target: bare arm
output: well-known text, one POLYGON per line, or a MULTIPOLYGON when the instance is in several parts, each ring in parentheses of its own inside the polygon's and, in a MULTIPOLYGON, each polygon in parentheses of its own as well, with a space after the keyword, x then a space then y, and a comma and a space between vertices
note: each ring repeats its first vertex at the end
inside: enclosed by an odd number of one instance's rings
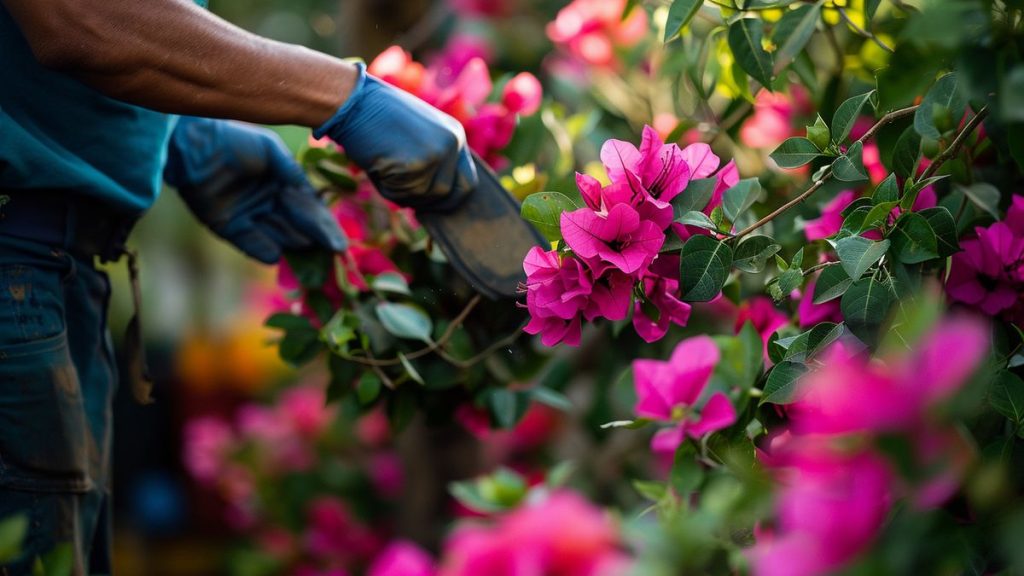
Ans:
POLYGON ((293 124, 315 128, 330 118, 351 92, 356 76, 356 67, 341 60, 301 47, 272 41, 244 31, 194 5, 190 0, 0 0, 20 27, 38 60, 44 65, 75 76, 110 97, 163 112, 199 116, 228 118, 268 124, 293 124))

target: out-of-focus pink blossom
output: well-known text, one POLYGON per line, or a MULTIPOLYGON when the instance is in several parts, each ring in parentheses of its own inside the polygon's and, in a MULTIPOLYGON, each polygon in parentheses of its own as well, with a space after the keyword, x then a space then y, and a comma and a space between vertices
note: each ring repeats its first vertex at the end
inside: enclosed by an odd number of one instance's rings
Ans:
POLYGON ((814 294, 817 279, 815 278, 807 284, 801 295, 798 308, 798 324, 801 329, 810 327, 822 322, 830 322, 837 323, 842 322, 843 318, 840 308, 840 302, 838 298, 819 304, 814 304, 814 294))
POLYGON ((434 79, 439 85, 446 86, 451 85, 459 76, 469 63, 475 60, 490 63, 493 57, 493 50, 490 42, 485 38, 477 35, 465 34, 459 34, 452 37, 446 44, 443 50, 435 56, 430 62, 431 69, 435 75, 434 79))
POLYGON ((769 363, 768 348, 768 341, 775 332, 788 323, 788 316, 775 307, 771 299, 764 296, 755 296, 746 300, 739 306, 734 324, 734 329, 737 334, 749 320, 760 335, 763 342, 763 355, 765 363, 769 363))
POLYGON ((194 478, 202 482, 214 482, 223 470, 231 449, 235 441, 234 433, 228 423, 216 417, 202 417, 191 421, 185 426, 183 443, 184 447, 184 464, 194 478))
POLYGON ((497 17, 509 14, 517 4, 517 0, 448 0, 450 5, 453 10, 464 16, 473 17, 497 17))
POLYGON ((987 315, 994 316, 1009 309, 1017 302, 1024 275, 1024 237, 1015 232, 1011 226, 1004 222, 997 222, 987 228, 976 228, 976 238, 961 241, 962 251, 953 255, 950 274, 946 284, 946 290, 953 300, 975 307, 987 315))
POLYGON ((404 475, 401 460, 392 452, 380 452, 372 455, 368 465, 368 471, 372 482, 378 493, 385 497, 396 497, 401 493, 404 481, 404 475))
POLYGON ((319 386, 297 386, 286 391, 281 395, 278 405, 281 413, 287 423, 300 435, 306 438, 314 438, 323 433, 334 417, 334 410, 328 407, 324 392, 319 386))
POLYGON ((411 542, 397 541, 388 545, 374 560, 367 572, 367 576, 434 576, 437 569, 433 560, 425 551, 411 542))
POLYGON ((783 92, 772 92, 763 88, 755 97, 754 112, 741 126, 739 136, 742 143, 748 147, 755 148, 774 149, 786 139, 799 133, 794 125, 794 118, 795 114, 794 105, 791 97, 783 92))
POLYGON ((440 576, 517 576, 525 574, 571 576, 613 576, 623 573, 630 565, 618 548, 620 540, 615 526, 605 514, 575 494, 567 491, 559 491, 538 502, 531 502, 488 525, 477 522, 467 523, 457 528, 446 544, 440 572, 440 576))
POLYGON ((502 102, 509 111, 526 116, 532 115, 539 109, 542 98, 542 87, 536 77, 529 73, 525 72, 516 75, 507 83, 503 89, 502 102))
POLYGON ((308 529, 306 536, 306 544, 310 552, 317 557, 332 558, 350 561, 369 558, 376 552, 379 544, 374 534, 352 516, 344 502, 336 497, 325 496, 312 501, 307 509, 308 529))
POLYGON ((805 234, 809 242, 830 237, 838 233, 842 226, 843 221, 842 212, 858 196, 854 190, 843 190, 821 208, 821 214, 818 218, 805 221, 805 234))
POLYGON ((557 13, 556 19, 547 25, 547 35, 555 44, 562 47, 575 57, 593 66, 602 67, 615 67, 618 63, 615 50, 633 47, 646 35, 648 27, 646 11, 634 9, 626 20, 621 19, 627 0, 574 0, 557 13))
POLYGON ((638 416, 664 422, 671 422, 674 426, 659 431, 652 440, 652 447, 655 452, 672 452, 684 441, 685 437, 699 438, 705 434, 725 428, 735 422, 736 416, 734 408, 726 395, 720 392, 713 393, 698 413, 696 406, 719 359, 719 351, 713 340, 706 336, 698 336, 683 341, 676 347, 668 362, 653 360, 637 360, 633 362, 634 380, 637 396, 637 403, 634 410, 638 416))

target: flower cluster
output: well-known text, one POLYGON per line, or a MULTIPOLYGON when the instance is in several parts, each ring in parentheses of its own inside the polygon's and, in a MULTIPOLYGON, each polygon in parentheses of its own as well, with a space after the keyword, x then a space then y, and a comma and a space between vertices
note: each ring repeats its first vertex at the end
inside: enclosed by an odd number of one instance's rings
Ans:
POLYGON ((489 102, 494 88, 487 64, 481 56, 474 55, 466 59, 439 59, 440 64, 425 66, 413 60, 411 55, 398 46, 394 46, 379 54, 367 68, 370 73, 418 97, 433 106, 456 118, 464 127, 470 147, 491 165, 500 168, 505 162, 500 152, 510 141, 515 130, 517 115, 531 115, 539 109, 543 90, 539 82, 532 74, 524 72, 513 77, 504 86, 497 102, 489 102))
POLYGON ((723 392, 715 392, 704 398, 704 392, 715 366, 719 360, 719 351, 713 340, 707 336, 698 336, 683 341, 677 346, 668 361, 646 360, 636 360, 632 363, 637 397, 635 412, 639 417, 671 423, 671 427, 661 429, 652 439, 652 449, 656 454, 673 454, 687 436, 698 439, 707 434, 727 427, 735 423, 737 417, 733 405, 723 392), (698 405, 702 405, 699 411, 695 410, 698 405))
POLYGON ((985 326, 965 319, 945 320, 933 329, 912 353, 872 362, 842 342, 833 345, 823 356, 823 367, 803 378, 799 385, 793 403, 787 406, 788 428, 772 436, 759 452, 759 458, 779 482, 773 527, 759 527, 756 546, 748 553, 756 574, 806 576, 829 573, 851 561, 872 543, 896 498, 907 495, 914 506, 926 508, 940 505, 954 493, 971 455, 970 449, 953 428, 935 419, 932 409, 958 391, 977 368, 989 348, 985 326), (926 472, 924 478, 903 478, 870 440, 895 435, 906 439, 914 456, 913 469, 926 472))
POLYGON ((556 19, 547 25, 547 35, 557 45, 563 48, 573 57, 591 66, 614 68, 618 66, 617 49, 627 49, 635 46, 646 36, 648 29, 647 15, 644 10, 632 10, 628 17, 622 18, 628 0, 574 0, 558 12, 556 19))
POLYGON ((1014 195, 1005 219, 986 227, 975 228, 975 237, 961 241, 962 251, 953 255, 950 275, 946 285, 947 292, 953 300, 975 308, 988 316, 999 316, 1020 326, 1024 326, 1024 196, 1014 195))
POLYGON ((577 173, 577 185, 586 207, 561 214, 560 227, 565 244, 571 252, 533 248, 524 259, 526 304, 532 320, 525 329, 530 334, 541 334, 543 343, 549 347, 561 342, 579 345, 582 322, 602 318, 621 321, 631 315, 635 331, 648 343, 662 339, 671 324, 683 326, 688 322, 691 307, 679 299, 679 257, 660 253, 669 233, 685 238, 695 232, 674 222, 673 199, 683 193, 691 179, 717 177, 715 193, 704 209, 709 212, 721 203, 722 192, 737 182, 739 175, 731 162, 719 171, 720 160, 705 143, 692 144, 681 150, 677 144, 664 144, 654 129, 646 126, 639 150, 630 143, 611 139, 604 144, 600 155, 610 181, 606 186, 593 177, 577 173))

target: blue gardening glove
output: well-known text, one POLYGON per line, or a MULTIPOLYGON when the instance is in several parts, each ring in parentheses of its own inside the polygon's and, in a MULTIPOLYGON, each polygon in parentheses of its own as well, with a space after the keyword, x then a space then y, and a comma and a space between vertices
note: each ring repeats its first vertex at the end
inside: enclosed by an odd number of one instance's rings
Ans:
POLYGON ((458 205, 477 185, 478 177, 463 128, 458 121, 417 98, 366 73, 364 65, 359 64, 359 77, 348 99, 329 121, 314 131, 314 136, 320 138, 326 135, 344 148, 346 154, 365 171, 382 195, 397 204, 419 210, 446 211, 458 205))
POLYGON ((268 129, 238 122, 181 116, 170 140, 164 180, 177 190, 196 217, 213 231, 251 257, 267 264, 277 263, 283 251, 319 248, 340 251, 347 249, 347 240, 336 222, 278 136, 268 129))

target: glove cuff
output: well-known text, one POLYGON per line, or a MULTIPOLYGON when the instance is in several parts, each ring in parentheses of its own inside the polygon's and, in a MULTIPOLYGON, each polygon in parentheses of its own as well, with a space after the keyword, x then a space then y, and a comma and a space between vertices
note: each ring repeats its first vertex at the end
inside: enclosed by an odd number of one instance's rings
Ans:
POLYGON ((320 139, 334 130, 346 121, 348 114, 354 107, 358 105, 358 101, 362 99, 367 78, 366 65, 361 62, 356 62, 358 76, 349 95, 349 96, 335 114, 322 125, 313 131, 313 135, 316 139, 320 139))

